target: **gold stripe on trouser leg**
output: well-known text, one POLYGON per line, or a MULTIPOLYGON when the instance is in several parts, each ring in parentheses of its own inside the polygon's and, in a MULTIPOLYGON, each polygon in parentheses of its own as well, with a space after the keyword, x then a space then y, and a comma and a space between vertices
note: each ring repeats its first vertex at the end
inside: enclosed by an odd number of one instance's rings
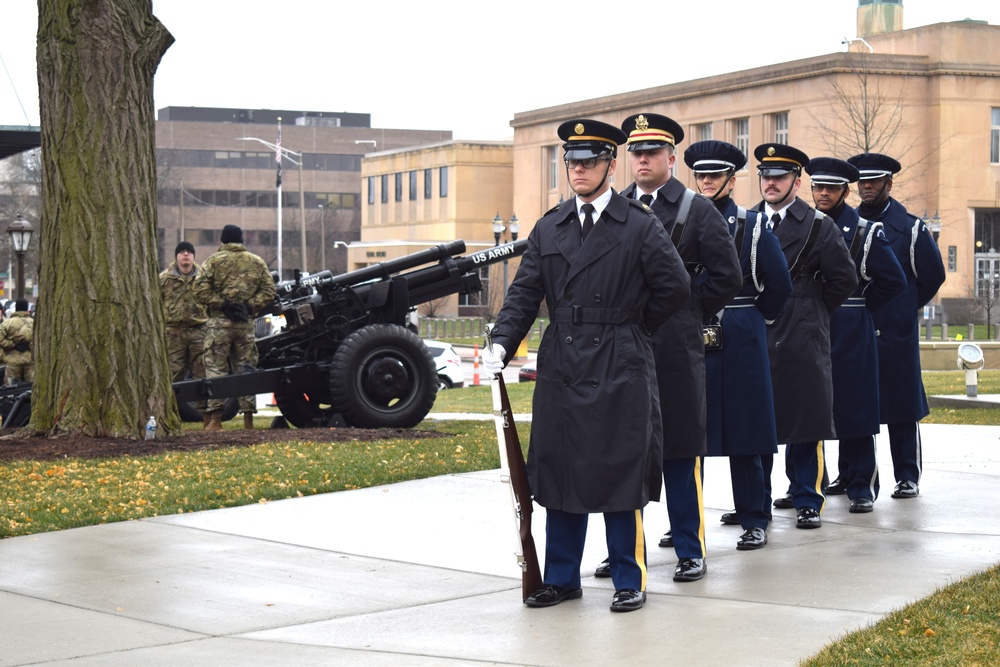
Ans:
POLYGON ((815 492, 820 495, 823 499, 820 509, 821 513, 825 507, 826 500, 822 482, 824 475, 825 466, 824 447, 824 440, 819 440, 816 445, 817 467, 817 475, 814 488, 815 492))
POLYGON ((647 571, 646 556, 644 540, 644 533, 641 510, 635 510, 635 524, 636 528, 635 543, 635 559, 641 571, 641 591, 645 591, 647 582, 647 571))
POLYGON ((695 458, 695 463, 693 471, 696 491, 699 517, 698 534, 702 558, 706 558, 707 550, 705 540, 705 519, 703 495, 703 479, 702 474, 703 457, 699 456, 695 458))

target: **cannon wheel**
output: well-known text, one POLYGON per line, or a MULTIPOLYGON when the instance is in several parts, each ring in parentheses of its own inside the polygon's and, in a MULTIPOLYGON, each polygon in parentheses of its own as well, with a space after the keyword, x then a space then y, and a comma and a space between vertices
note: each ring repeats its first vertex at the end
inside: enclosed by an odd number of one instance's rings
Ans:
POLYGON ((274 391, 276 405, 288 423, 297 428, 323 427, 334 414, 334 410, 330 404, 328 395, 321 395, 314 393, 305 393, 300 390, 284 388, 274 391))
POLYGON ((334 354, 330 375, 332 400, 350 426, 366 428, 390 427, 411 429, 424 419, 433 405, 438 389, 438 377, 435 363, 428 349, 416 334, 399 325, 377 324, 359 329, 343 341, 334 354))
MULTIPOLYGON (((178 410, 182 421, 190 423, 199 422, 203 421, 202 412, 195 408, 193 402, 182 402, 178 404, 178 410)), ((227 398, 224 409, 222 420, 227 421, 236 416, 239 411, 239 399, 235 397, 227 398)))

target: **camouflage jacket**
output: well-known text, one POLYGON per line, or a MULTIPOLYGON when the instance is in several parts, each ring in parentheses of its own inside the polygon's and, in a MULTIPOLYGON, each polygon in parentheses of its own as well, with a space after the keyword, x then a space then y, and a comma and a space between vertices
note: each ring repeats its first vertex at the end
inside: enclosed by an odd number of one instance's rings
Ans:
POLYGON ((250 304, 253 317, 274 300, 276 293, 274 282, 264 261, 258 256, 248 251, 242 243, 227 243, 205 261, 194 282, 194 292, 196 300, 205 305, 210 318, 223 318, 222 307, 224 301, 250 304))
POLYGON ((169 267, 159 275, 166 326, 181 327, 191 327, 204 324, 207 320, 206 306, 195 299, 194 290, 195 279, 200 271, 200 267, 196 262, 190 274, 184 275, 179 272, 176 262, 172 262, 169 267))
POLYGON ((15 345, 21 342, 32 343, 33 337, 33 320, 28 312, 14 312, 9 318, 0 323, 0 347, 3 351, 4 360, 8 363, 31 363, 33 354, 30 350, 22 352, 14 349, 15 345))

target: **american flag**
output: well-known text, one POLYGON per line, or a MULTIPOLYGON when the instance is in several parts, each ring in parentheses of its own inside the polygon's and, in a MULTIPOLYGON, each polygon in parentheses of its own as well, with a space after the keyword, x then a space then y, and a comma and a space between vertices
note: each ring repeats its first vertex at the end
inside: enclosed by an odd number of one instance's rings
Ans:
POLYGON ((281 186, 281 173, 282 171, 281 166, 282 162, 281 155, 281 127, 280 120, 279 118, 276 146, 276 161, 277 165, 276 188, 281 186))

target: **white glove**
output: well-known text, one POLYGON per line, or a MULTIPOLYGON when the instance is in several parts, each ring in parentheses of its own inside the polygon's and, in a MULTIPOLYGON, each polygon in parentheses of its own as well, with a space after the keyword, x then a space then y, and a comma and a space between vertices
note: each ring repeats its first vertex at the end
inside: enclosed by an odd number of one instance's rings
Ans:
POLYGON ((490 346, 485 346, 482 353, 484 367, 488 373, 495 375, 500 373, 503 369, 505 365, 504 361, 506 354, 506 349, 501 345, 495 343, 490 346))

